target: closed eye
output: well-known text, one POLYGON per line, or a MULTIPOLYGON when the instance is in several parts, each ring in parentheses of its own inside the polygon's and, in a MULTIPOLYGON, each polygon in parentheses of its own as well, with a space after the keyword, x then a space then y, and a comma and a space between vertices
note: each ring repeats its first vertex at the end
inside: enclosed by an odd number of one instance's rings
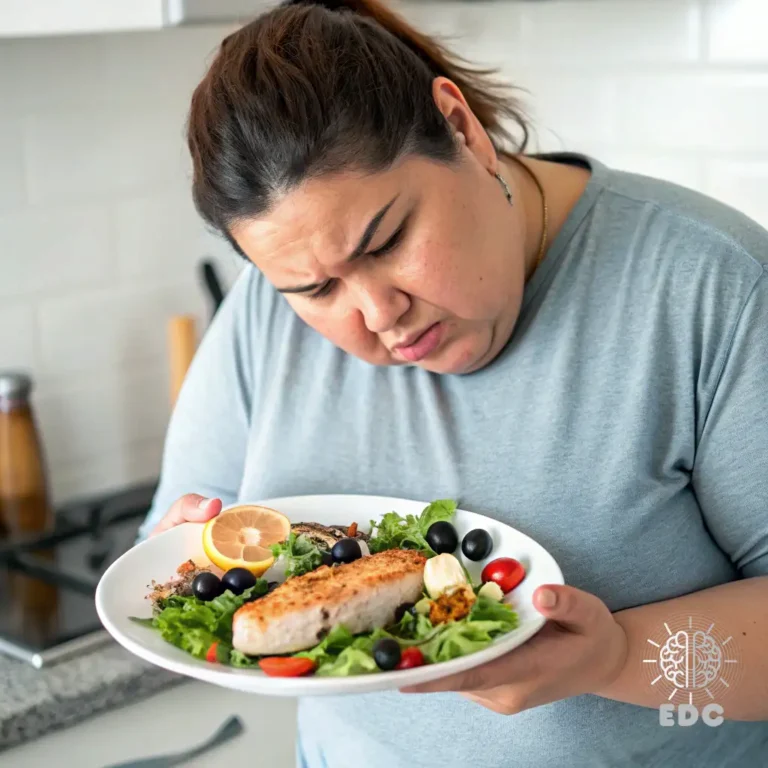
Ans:
POLYGON ((395 249, 399 245, 403 238, 408 220, 407 217, 398 228, 383 245, 376 249, 368 252, 368 255, 375 257, 383 256, 395 249))
MULTIPOLYGON (((398 228, 383 245, 374 250, 369 251, 364 254, 375 258, 384 256, 392 251, 402 242, 410 216, 406 217, 398 228)), ((313 299, 318 299, 329 295, 333 289, 335 281, 331 278, 312 294, 308 294, 308 298, 313 299)))
POLYGON ((313 299, 317 299, 329 295, 332 290, 334 281, 332 280, 328 280, 317 290, 314 293, 308 294, 308 298, 313 299))

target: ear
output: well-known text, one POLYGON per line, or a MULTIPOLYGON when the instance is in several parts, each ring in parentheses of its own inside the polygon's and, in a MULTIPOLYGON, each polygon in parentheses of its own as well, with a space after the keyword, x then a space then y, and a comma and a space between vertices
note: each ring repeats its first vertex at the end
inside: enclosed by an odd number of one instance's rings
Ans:
POLYGON ((461 141, 459 134, 463 136, 466 147, 475 157, 478 162, 492 174, 496 172, 498 164, 496 152, 486 131, 472 111, 459 87, 452 81, 442 76, 434 79, 432 85, 433 98, 437 107, 449 123, 457 136, 457 140, 461 141))

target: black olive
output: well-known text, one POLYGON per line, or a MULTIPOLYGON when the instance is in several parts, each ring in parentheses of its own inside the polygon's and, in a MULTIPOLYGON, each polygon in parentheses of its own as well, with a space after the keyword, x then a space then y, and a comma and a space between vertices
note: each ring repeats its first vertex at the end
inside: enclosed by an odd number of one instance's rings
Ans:
POLYGON ((353 538, 344 538, 335 543, 331 552, 334 561, 338 563, 350 563, 358 559, 362 556, 362 551, 359 542, 353 538))
POLYGON ((374 659, 378 667, 383 670, 393 670, 401 660, 401 652, 400 647, 397 641, 391 638, 381 638, 374 643, 373 648, 373 653, 374 659))
POLYGON ((492 538, 488 532, 482 529, 474 529, 466 534, 462 542, 462 552, 469 560, 476 561, 480 561, 486 558, 491 554, 493 547, 493 542, 492 538))
POLYGON ((192 583, 192 590, 195 597, 202 601, 210 601, 221 595, 224 590, 221 580, 213 572, 205 571, 196 576, 192 583))
POLYGON ((332 566, 334 563, 333 555, 328 551, 322 551, 321 555, 322 559, 322 564, 328 566, 332 566))
POLYGON ((430 547, 438 554, 449 553, 453 553, 456 549, 458 545, 458 535, 453 525, 446 521, 441 521, 432 524, 429 528, 425 537, 430 547))
POLYGON ((395 615, 395 622, 400 622, 406 612, 413 614, 415 611, 415 607, 414 603, 403 603, 396 608, 395 615))
POLYGON ((245 568, 237 567, 227 571, 222 578, 222 583, 224 590, 228 589, 236 595, 240 595, 244 592, 252 587, 256 584, 256 576, 245 568))

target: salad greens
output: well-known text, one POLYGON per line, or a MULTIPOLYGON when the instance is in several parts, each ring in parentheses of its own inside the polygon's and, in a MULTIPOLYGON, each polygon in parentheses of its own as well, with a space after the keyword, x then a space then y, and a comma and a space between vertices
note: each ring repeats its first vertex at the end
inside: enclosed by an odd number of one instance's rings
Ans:
POLYGON ((310 659, 316 663, 315 675, 340 677, 370 673, 378 671, 373 655, 373 646, 376 640, 385 637, 394 638, 404 648, 416 646, 420 649, 427 663, 435 663, 454 659, 484 649, 496 638, 513 630, 519 625, 516 612, 508 605, 478 596, 468 616, 459 621, 433 625, 426 615, 405 613, 399 623, 385 630, 381 629, 354 637, 344 626, 337 626, 314 648, 293 655, 310 659))
POLYGON ((430 546, 426 539, 427 532, 432 524, 443 521, 450 521, 454 514, 457 506, 456 502, 452 500, 437 500, 428 505, 422 512, 420 516, 409 514, 404 518, 395 512, 386 513, 379 522, 371 520, 371 526, 372 536, 368 543, 371 554, 391 549, 413 549, 419 551, 427 557, 432 557, 437 554, 430 546))
MULTIPOLYGON (((309 658, 317 664, 314 674, 319 676, 342 677, 378 672, 378 668, 373 656, 373 647, 376 641, 385 637, 393 638, 404 648, 418 646, 428 664, 446 661, 484 649, 496 638, 518 627, 518 616, 510 606, 479 595, 467 617, 458 621, 435 625, 423 614, 405 613, 398 623, 386 629, 378 629, 365 634, 353 635, 342 625, 336 626, 314 648, 291 655, 300 658, 309 658)), ((268 592, 267 581, 259 579, 256 585, 237 597, 229 590, 206 604, 192 596, 174 596, 162 601, 157 614, 151 619, 132 618, 136 622, 158 630, 164 640, 201 659, 213 660, 210 655, 212 648, 217 662, 240 668, 256 668, 260 658, 246 655, 232 647, 232 616, 240 606, 268 592)))
POLYGON ((373 657, 373 644, 377 638, 386 634, 381 630, 354 637, 344 626, 340 625, 332 630, 318 645, 308 651, 301 652, 293 655, 300 658, 309 658, 316 663, 315 674, 319 676, 348 676, 376 672, 378 668, 373 657))
POLYGON ((271 550, 274 558, 284 557, 286 564, 285 578, 302 575, 318 568, 322 563, 322 552, 309 538, 302 534, 297 535, 291 531, 286 541, 272 545, 271 550))
POLYGON ((204 602, 193 596, 172 596, 158 602, 156 613, 151 619, 131 618, 134 622, 159 630, 163 639, 198 658, 204 659, 215 644, 216 660, 222 663, 231 663, 236 666, 246 666, 239 652, 232 649, 232 619, 235 612, 244 604, 268 593, 268 581, 259 578, 255 585, 238 596, 228 590, 211 601, 204 602))

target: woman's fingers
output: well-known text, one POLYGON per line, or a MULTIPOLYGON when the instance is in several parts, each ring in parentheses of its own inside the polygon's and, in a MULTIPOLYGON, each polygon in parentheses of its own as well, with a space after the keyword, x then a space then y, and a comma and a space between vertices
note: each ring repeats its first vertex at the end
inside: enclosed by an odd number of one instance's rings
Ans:
POLYGON ((150 534, 152 536, 170 529, 186 522, 205 522, 219 514, 222 508, 222 501, 217 498, 207 498, 198 494, 186 494, 178 499, 171 507, 169 511, 150 534))

